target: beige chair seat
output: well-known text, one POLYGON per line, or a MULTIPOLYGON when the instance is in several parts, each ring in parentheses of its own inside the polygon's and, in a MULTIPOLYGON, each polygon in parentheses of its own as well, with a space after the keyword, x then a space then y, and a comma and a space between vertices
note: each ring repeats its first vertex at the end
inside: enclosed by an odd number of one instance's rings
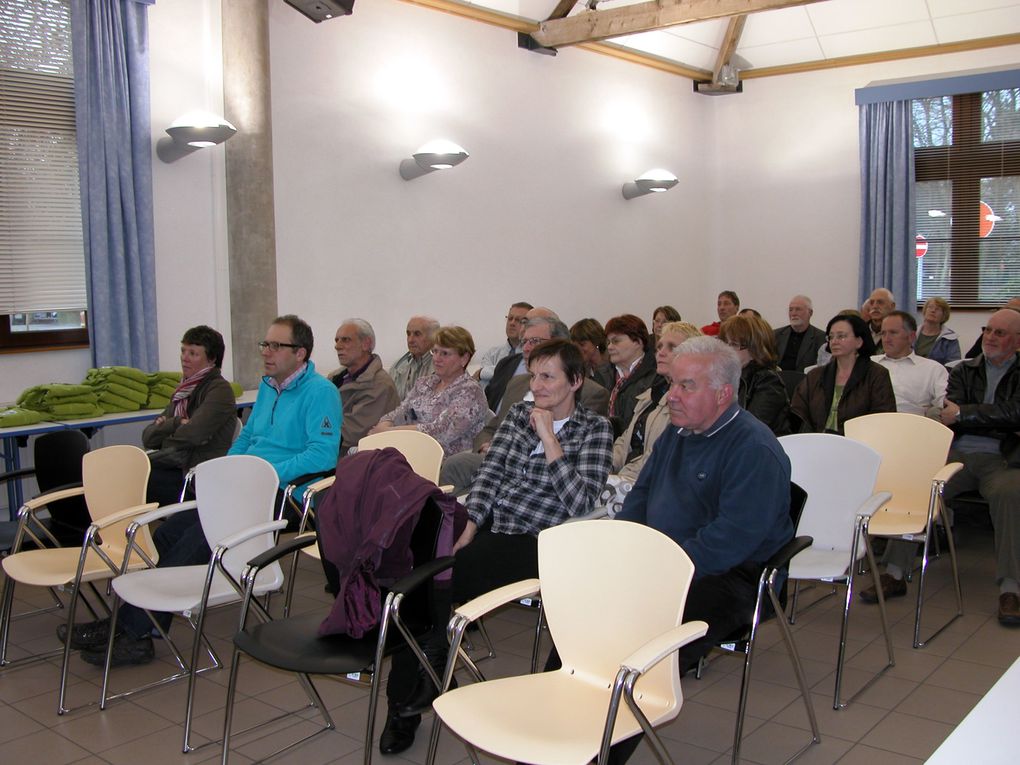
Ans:
MULTIPOLYGON (((73 584, 81 552, 81 548, 54 548, 27 551, 3 559, 3 567, 6 574, 22 584, 45 587, 55 587, 73 584)), ((83 583, 111 577, 112 573, 110 567, 95 550, 89 549, 82 577, 83 583)), ((139 569, 145 566, 140 560, 134 567, 139 569)), ((118 558, 114 560, 119 564, 119 556, 123 554, 117 550, 118 558)))

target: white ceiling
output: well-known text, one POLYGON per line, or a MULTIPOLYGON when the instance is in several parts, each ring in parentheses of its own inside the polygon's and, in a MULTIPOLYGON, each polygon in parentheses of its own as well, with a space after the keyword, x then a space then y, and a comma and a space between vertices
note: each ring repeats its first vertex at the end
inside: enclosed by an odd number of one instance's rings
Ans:
MULTIPOLYGON (((746 62, 745 70, 829 62, 833 59, 871 55, 1020 34, 1020 0, 825 0, 811 4, 750 14, 735 53, 746 62)), ((661 58, 684 67, 712 71, 727 28, 727 19, 718 19, 614 38, 607 42, 661 58)), ((462 3, 538 23, 547 18, 557 4, 555 0, 479 0, 462 3)), ((599 11, 633 4, 642 0, 599 0, 599 11)), ((570 16, 588 12, 581 1, 570 12, 570 16)))

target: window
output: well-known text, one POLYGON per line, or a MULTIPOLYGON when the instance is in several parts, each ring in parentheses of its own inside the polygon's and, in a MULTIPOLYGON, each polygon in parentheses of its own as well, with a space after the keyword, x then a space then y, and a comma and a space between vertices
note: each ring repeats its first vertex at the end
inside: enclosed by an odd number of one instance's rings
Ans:
POLYGON ((76 142, 69 0, 0 0, 0 350, 87 344, 88 338, 84 327, 85 277, 76 142))
POLYGON ((1020 293, 1020 88, 913 100, 913 128, 915 161, 918 276, 917 295, 919 305, 931 296, 941 296, 956 308, 998 307, 1020 293))

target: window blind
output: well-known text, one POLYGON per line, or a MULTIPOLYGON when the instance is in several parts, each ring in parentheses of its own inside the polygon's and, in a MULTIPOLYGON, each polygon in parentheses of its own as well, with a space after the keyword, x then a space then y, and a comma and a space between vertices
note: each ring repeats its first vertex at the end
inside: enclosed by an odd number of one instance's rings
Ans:
POLYGON ((85 278, 76 141, 69 3, 65 0, 0 0, 0 314, 82 309, 86 303, 85 278))

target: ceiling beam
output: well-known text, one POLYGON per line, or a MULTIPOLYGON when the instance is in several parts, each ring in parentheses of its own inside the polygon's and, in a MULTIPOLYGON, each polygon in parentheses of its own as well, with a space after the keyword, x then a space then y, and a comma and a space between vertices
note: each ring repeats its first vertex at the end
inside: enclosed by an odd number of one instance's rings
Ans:
POLYGON ((554 9, 546 20, 552 20, 566 17, 578 0, 559 0, 559 1, 554 9))
POLYGON ((722 68, 730 62, 736 50, 746 22, 746 13, 736 16, 730 17, 728 27, 719 51, 713 73, 713 82, 719 83, 722 68))
POLYGON ((821 0, 649 0, 641 3, 600 11, 590 11, 563 18, 543 21, 533 36, 541 45, 548 47, 562 47, 585 42, 599 41, 614 37, 659 29, 666 27, 769 10, 810 4, 821 0))

